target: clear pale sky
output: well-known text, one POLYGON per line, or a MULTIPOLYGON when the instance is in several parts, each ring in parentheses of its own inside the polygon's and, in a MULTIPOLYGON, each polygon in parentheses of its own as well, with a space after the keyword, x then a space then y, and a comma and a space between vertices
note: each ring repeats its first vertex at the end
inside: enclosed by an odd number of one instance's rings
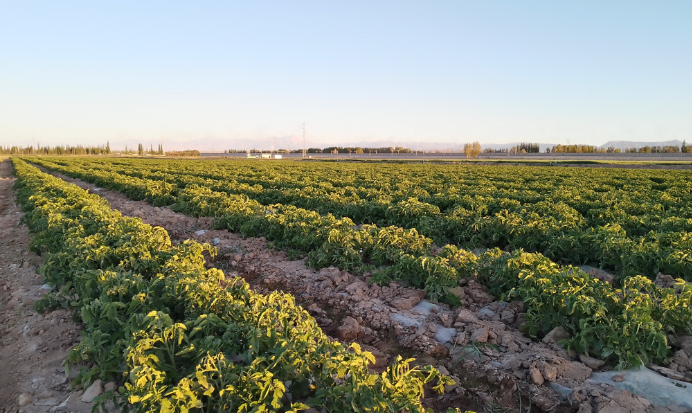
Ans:
POLYGON ((350 1, 335 2, 301 1, 26 1, 0 1, 0 144, 98 144, 165 143, 169 147, 204 142, 227 148, 248 140, 260 142, 300 135, 303 121, 307 123, 309 144, 318 145, 376 142, 467 142, 498 143, 520 141, 601 144, 609 140, 661 141, 675 139, 692 141, 692 1, 350 1))

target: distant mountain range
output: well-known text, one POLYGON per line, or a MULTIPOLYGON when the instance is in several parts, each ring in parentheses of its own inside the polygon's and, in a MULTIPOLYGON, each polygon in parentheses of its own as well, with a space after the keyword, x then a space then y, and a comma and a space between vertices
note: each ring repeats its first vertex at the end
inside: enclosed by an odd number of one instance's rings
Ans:
MULTIPOLYGON (((185 141, 170 139, 164 142, 164 149, 168 150, 197 149, 204 152, 221 152, 226 149, 271 149, 272 138, 264 139, 229 139, 209 138, 207 139, 193 139, 185 141)), ((389 141, 391 140, 348 142, 330 142, 326 140, 313 140, 307 142, 307 148, 316 147, 323 148, 332 146, 351 147, 395 147, 399 146, 413 149, 430 151, 435 150, 462 150, 465 142, 403 141, 389 141)), ((683 141, 677 140, 653 142, 618 141, 610 141, 598 147, 603 148, 613 147, 623 150, 629 147, 660 146, 681 146, 683 141)), ((296 136, 288 136, 284 137, 275 137, 274 142, 274 149, 297 149, 302 148, 302 139, 296 136)), ((518 146, 521 142, 499 143, 481 143, 482 149, 506 149, 518 146)), ((544 152, 546 148, 551 148, 558 143, 539 143, 540 152, 544 152)), ((127 143, 129 147, 136 147, 136 142, 127 143)), ((143 142, 147 148, 150 142, 143 142)), ((577 141, 571 144, 582 144, 577 141)))
POLYGON ((604 148, 613 147, 617 149, 625 149, 634 147, 638 148, 646 146, 676 146, 680 147, 682 145, 682 141, 678 140, 670 140, 672 141, 654 142, 645 142, 623 141, 610 141, 600 146, 600 148, 604 148))
MULTIPOLYGON (((420 150, 460 150, 464 148, 464 143, 435 142, 404 142, 378 141, 369 143, 363 142, 359 142, 356 144, 350 144, 324 145, 324 147, 329 146, 379 147, 402 146, 408 148, 420 150)), ((600 146, 602 148, 614 147, 622 150, 633 147, 639 148, 646 146, 676 146, 680 147, 683 141, 677 140, 652 142, 616 141, 610 141, 600 146)), ((498 144, 485 144, 481 142, 482 149, 488 148, 497 150, 502 149, 508 149, 519 145, 523 142, 514 142, 498 144)), ((551 148, 557 145, 557 143, 538 143, 540 152, 545 152, 546 148, 551 148)), ((574 144, 582 145, 582 143, 576 142, 574 144)))

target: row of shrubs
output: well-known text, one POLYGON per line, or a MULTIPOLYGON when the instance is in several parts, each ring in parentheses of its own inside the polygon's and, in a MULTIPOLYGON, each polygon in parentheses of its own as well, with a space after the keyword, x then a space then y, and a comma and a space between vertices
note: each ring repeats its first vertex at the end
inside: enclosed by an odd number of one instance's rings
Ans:
POLYGON ((61 306, 75 309, 85 326, 80 344, 69 354, 68 365, 81 368, 76 380, 86 386, 95 379, 112 380, 122 384, 116 392, 108 392, 97 400, 97 407, 111 401, 120 405, 123 411, 144 412, 232 411, 243 412, 294 412, 313 407, 331 412, 388 412, 399 411, 424 412, 421 402, 426 384, 430 383, 438 393, 452 381, 431 367, 413 367, 410 360, 397 359, 383 374, 371 374, 368 368, 374 361, 373 356, 355 344, 347 347, 327 337, 308 313, 298 306, 291 294, 273 293, 265 296, 255 293, 239 278, 227 280, 221 270, 205 268, 204 253, 215 254, 213 247, 189 241, 174 246, 163 228, 148 226, 136 218, 124 217, 101 198, 44 173, 20 160, 14 159, 18 201, 26 212, 24 219, 33 234, 31 249, 46 255, 42 272, 54 291, 37 303, 37 310, 44 311, 61 306))
MULTIPOLYGON (((415 229, 392 227, 379 228, 374 225, 356 226, 349 218, 340 218, 286 205, 263 205, 243 195, 231 195, 194 185, 178 190, 172 208, 190 215, 215 217, 214 225, 249 236, 264 236, 278 247, 307 255, 309 265, 319 268, 333 265, 341 269, 357 272, 374 271, 373 281, 385 284, 394 279, 404 280, 412 286, 424 289, 430 299, 458 306, 459 300, 453 292, 461 278, 474 277, 489 287, 492 293, 506 300, 522 300, 525 305, 529 335, 538 337, 561 325, 573 335, 564 344, 581 352, 606 359, 618 367, 627 367, 645 362, 664 361, 671 355, 667 336, 692 332, 692 287, 680 280, 674 288, 659 288, 649 279, 639 276, 628 277, 622 281, 621 289, 593 278, 577 267, 561 267, 542 255, 518 250, 508 254, 496 249, 488 250, 479 256, 449 244, 436 254, 431 252, 432 240, 417 233, 415 229)), ((98 171, 92 171, 84 177, 102 186, 114 188, 123 187, 128 193, 127 182, 134 182, 133 188, 145 188, 148 181, 107 171, 108 180, 98 171)), ((156 202, 158 192, 143 195, 152 202, 156 202)))
POLYGON ((157 162, 138 160, 61 160, 54 162, 41 160, 68 173, 107 178, 113 175, 136 178, 125 189, 136 196, 146 196, 158 205, 171 205, 181 191, 188 187, 201 186, 232 196, 241 195, 265 205, 277 204, 292 205, 324 215, 330 213, 339 218, 348 217, 358 224, 396 225, 405 228, 416 228, 419 233, 431 238, 439 245, 450 243, 469 247, 522 249, 540 253, 562 264, 595 264, 624 277, 642 274, 653 279, 659 271, 692 281, 692 213, 683 202, 691 197, 687 185, 668 177, 652 176, 656 171, 632 171, 615 179, 613 171, 593 172, 589 180, 571 172, 554 184, 535 178, 536 169, 515 168, 512 179, 474 180, 467 176, 462 187, 452 184, 455 178, 421 172, 414 178, 405 170, 363 170, 358 173, 373 174, 369 180, 358 180, 359 187, 334 185, 333 170, 323 164, 311 164, 310 174, 297 174, 293 169, 306 167, 287 163, 275 170, 267 166, 253 166, 243 163, 197 163, 186 161, 157 162), (252 167, 270 169, 251 172, 252 167), (395 178, 397 185, 386 183, 395 178))

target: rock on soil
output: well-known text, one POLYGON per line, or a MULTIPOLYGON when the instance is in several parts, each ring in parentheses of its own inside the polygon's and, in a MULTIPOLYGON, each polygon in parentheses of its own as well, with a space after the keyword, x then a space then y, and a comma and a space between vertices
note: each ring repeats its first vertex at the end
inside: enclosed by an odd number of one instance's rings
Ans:
POLYGON ((343 322, 343 323, 337 330, 337 337, 342 341, 346 342, 350 342, 354 341, 359 338, 362 334, 361 328, 359 324, 356 320, 351 317, 346 317, 343 322))
POLYGON ((579 358, 582 363, 587 366, 593 370, 597 370, 605 364, 605 361, 598 359, 586 356, 587 355, 579 355, 579 358))
POLYGON ((416 290, 412 290, 403 296, 395 298, 391 302, 391 306, 399 310, 407 310, 411 309, 419 303, 424 297, 423 291, 416 290))
POLYGON ((101 380, 95 380, 87 389, 83 394, 81 398, 81 402, 91 403, 94 398, 102 394, 104 390, 103 385, 101 380))
POLYGON ((556 344, 562 340, 567 340, 571 338, 571 334, 562 327, 556 327, 547 334, 545 336, 542 341, 547 344, 556 344))
POLYGON ((654 282, 658 287, 663 288, 672 288, 676 285, 676 280, 670 275, 666 275, 659 272, 654 282))

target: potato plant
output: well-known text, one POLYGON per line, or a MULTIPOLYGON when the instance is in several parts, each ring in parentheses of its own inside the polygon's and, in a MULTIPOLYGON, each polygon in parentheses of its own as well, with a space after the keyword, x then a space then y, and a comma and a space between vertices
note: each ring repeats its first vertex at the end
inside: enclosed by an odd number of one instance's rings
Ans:
POLYGON ((235 161, 201 162, 173 160, 86 159, 33 160, 76 177, 121 191, 136 199, 145 199, 157 205, 174 204, 179 191, 189 187, 202 187, 230 197, 243 196, 262 205, 286 205, 338 218, 349 218, 355 223, 412 228, 441 245, 449 243, 467 248, 511 248, 540 253, 561 264, 594 264, 623 276, 643 275, 652 279, 660 270, 692 281, 691 249, 687 233, 692 231, 691 185, 686 171, 628 170, 590 168, 502 167, 382 164, 378 165, 318 163, 235 161))
POLYGON ((101 198, 42 172, 14 158, 18 201, 26 212, 25 220, 34 234, 32 248, 46 255, 42 272, 54 291, 36 304, 39 311, 62 306, 75 309, 84 324, 83 338, 69 355, 68 366, 82 366, 76 381, 86 386, 95 379, 112 380, 122 384, 116 393, 108 392, 97 400, 95 410, 111 399, 125 412, 198 412, 221 411, 254 412, 295 412, 314 407, 332 412, 391 412, 398 411, 425 412, 420 401, 429 382, 438 393, 453 382, 431 367, 413 367, 410 360, 397 359, 383 374, 371 374, 368 368, 374 361, 372 354, 362 351, 357 344, 346 346, 326 336, 311 316, 299 306, 290 294, 274 293, 265 296, 255 293, 239 277, 228 281, 220 270, 205 268, 203 252, 215 253, 214 248, 191 241, 173 246, 165 230, 144 224, 139 219, 123 217, 101 198))
POLYGON ((190 215, 215 217, 215 225, 250 236, 264 236, 281 248, 308 256, 308 263, 318 269, 332 265, 355 272, 373 271, 373 281, 384 284, 396 279, 425 290, 428 299, 459 306, 459 299, 452 293, 461 278, 476 277, 501 298, 523 300, 529 321, 528 335, 539 337, 559 325, 571 332, 573 337, 567 344, 578 351, 602 357, 621 368, 669 358, 668 335, 692 333, 691 288, 681 281, 675 289, 659 289, 648 279, 661 270, 689 279, 692 274, 691 248, 686 221, 692 222, 692 210, 677 205, 678 200, 688 199, 692 185, 663 178, 636 185, 631 171, 604 174, 586 188, 567 172, 551 170, 553 184, 561 184, 560 191, 539 179, 540 171, 519 179, 522 169, 510 170, 516 175, 505 177, 482 171, 470 175, 461 188, 429 166, 404 176, 398 166, 386 166, 374 172, 359 165, 352 170, 353 176, 328 177, 329 167, 316 166, 314 174, 296 179, 294 171, 304 171, 305 166, 292 163, 262 165, 245 162, 220 162, 210 169, 207 163, 176 161, 107 160, 92 161, 68 160, 56 162, 36 161, 91 181, 115 173, 113 188, 134 180, 133 191, 164 175, 167 182, 175 182, 176 189, 161 195, 178 210, 190 215), (337 212, 302 208, 291 204, 261 203, 259 194, 271 190, 294 194, 293 200, 306 196, 299 184, 309 184, 319 206, 323 195, 335 199, 346 193, 349 207, 376 199, 387 199, 390 205, 382 211, 383 220, 394 219, 403 226, 360 224, 337 212), (562 263, 600 262, 604 267, 619 270, 618 287, 596 280, 578 268, 558 265, 551 257, 563 257, 562 263), (516 249, 510 255, 492 247, 478 257, 462 246, 509 247, 516 249), (433 254, 433 242, 447 237, 456 241, 433 254), (658 198, 643 193, 644 187, 658 191, 658 198), (408 226, 419 225, 423 231, 440 231, 431 236, 408 226), (671 232, 654 232, 656 221, 671 232), (242 185, 244 193, 233 192, 234 185, 242 185), (577 186, 583 193, 574 193, 568 184, 577 186), (636 226, 631 216, 640 216, 636 226), (642 197, 637 203, 631 193, 642 197), (648 210, 661 214, 656 219, 648 210))

